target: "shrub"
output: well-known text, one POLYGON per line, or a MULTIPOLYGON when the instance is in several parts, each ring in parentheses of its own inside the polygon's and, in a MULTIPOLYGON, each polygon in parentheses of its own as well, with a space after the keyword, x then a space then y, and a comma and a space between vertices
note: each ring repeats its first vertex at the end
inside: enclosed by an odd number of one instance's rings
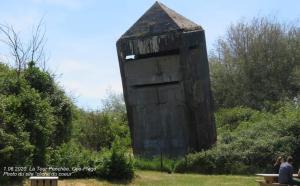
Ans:
POLYGON ((55 76, 47 72, 42 70, 36 66, 34 62, 29 62, 28 67, 24 71, 24 79, 30 87, 38 92, 41 98, 47 100, 47 101, 53 109, 52 115, 55 121, 53 125, 54 129, 51 135, 51 146, 58 146, 63 143, 69 141, 71 136, 71 125, 73 117, 73 104, 70 99, 66 96, 64 91, 57 84, 54 79, 55 76))
POLYGON ((218 130, 219 132, 217 144, 212 149, 188 155, 177 164, 176 169, 177 172, 189 172, 223 174, 252 174, 258 172, 273 172, 272 167, 273 161, 277 156, 282 155, 286 156, 291 155, 296 159, 295 166, 300 165, 300 116, 300 108, 287 102, 284 106, 275 113, 268 113, 253 111, 250 119, 243 114, 241 115, 235 113, 241 108, 224 109, 217 113, 219 121, 228 121, 227 118, 240 118, 236 125, 235 129, 229 129, 220 124, 218 130), (238 115, 244 117, 234 117, 238 115))
POLYGON ((95 169, 94 171, 89 171, 86 169, 82 171, 76 171, 72 173, 71 178, 77 178, 94 177, 107 179, 112 180, 118 180, 122 179, 127 180, 131 180, 134 175, 134 161, 133 156, 129 153, 128 148, 119 142, 114 142, 113 146, 110 150, 108 149, 104 149, 101 151, 97 152, 89 150, 74 142, 75 141, 70 141, 70 142, 63 144, 58 148, 53 150, 49 150, 49 166, 58 167, 65 167, 70 169, 75 168, 80 168, 89 167, 95 169))
POLYGON ((228 109, 219 109, 219 111, 215 114, 217 127, 223 127, 233 130, 238 127, 239 124, 244 121, 249 121, 254 119, 253 116, 259 111, 254 110, 250 108, 242 107, 234 107, 236 108, 228 109))
POLYGON ((114 179, 121 180, 131 180, 134 176, 134 163, 133 156, 129 153, 127 148, 117 139, 114 143, 112 148, 110 154, 103 159, 102 166, 100 172, 100 176, 110 180, 116 180, 114 179))
MULTIPOLYGON (((21 91, 16 95, 0 95, 1 108, 0 109, 1 113, 0 118, 1 124, 0 129, 8 135, 16 135, 18 140, 23 134, 28 137, 29 141, 33 148, 32 154, 28 156, 32 158, 32 162, 34 166, 44 166, 46 162, 45 158, 46 152, 45 150, 49 143, 49 138, 53 129, 52 125, 53 123, 53 118, 51 114, 52 110, 50 106, 46 100, 42 100, 39 95, 36 91, 25 86, 21 88, 21 91)), ((5 148, 9 146, 3 145, 0 149, 5 148)))
MULTIPOLYGON (((84 148, 72 141, 69 142, 64 144, 63 144, 55 150, 49 149, 49 166, 58 167, 63 167, 68 168, 71 170, 73 168, 82 168, 87 167, 94 168, 99 154, 88 150, 84 148)), ((97 174, 96 173, 95 171, 89 171, 85 169, 81 171, 76 171, 72 173, 71 177, 74 178, 78 178, 93 177, 97 174)))
POLYGON ((86 112, 81 110, 77 110, 77 117, 74 121, 74 138, 83 146, 88 149, 95 151, 100 151, 103 149, 111 149, 112 145, 116 138, 120 138, 126 141, 126 144, 123 144, 130 149, 130 141, 129 128, 127 122, 122 119, 118 114, 118 113, 102 111, 101 113, 100 111, 86 112))

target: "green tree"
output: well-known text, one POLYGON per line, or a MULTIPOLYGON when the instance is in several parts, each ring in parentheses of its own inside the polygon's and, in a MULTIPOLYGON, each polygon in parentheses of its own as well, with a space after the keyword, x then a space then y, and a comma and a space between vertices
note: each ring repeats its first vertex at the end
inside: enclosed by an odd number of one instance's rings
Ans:
POLYGON ((51 140, 52 146, 56 146, 68 141, 71 137, 71 133, 73 113, 73 105, 70 99, 66 96, 64 91, 58 86, 54 79, 54 75, 51 75, 49 72, 43 71, 38 67, 37 67, 33 61, 28 63, 28 68, 25 69, 24 74, 25 79, 32 88, 39 92, 39 93, 43 99, 47 99, 53 110, 52 114, 54 115, 54 119, 55 121, 54 125, 55 129, 52 135, 51 140))
POLYGON ((3 143, 0 148, 0 151, 10 152, 6 150, 10 150, 14 158, 8 159, 3 158, 3 163, 13 165, 17 164, 22 165, 31 163, 34 165, 45 165, 46 148, 47 148, 50 136, 53 131, 53 123, 52 108, 46 99, 42 99, 38 92, 30 87, 25 80, 17 76, 16 72, 6 67, 2 64, 0 64, 1 68, 0 95, 0 108, 1 112, 0 117, 1 124, 0 127, 3 139, 6 135, 7 139, 2 141, 3 143), (18 153, 23 151, 18 150, 22 147, 26 149, 23 155, 18 153), (18 141, 21 144, 17 144, 18 141), (23 158, 25 154, 26 158, 23 158))
POLYGON ((210 63, 212 87, 217 107, 247 106, 258 109, 269 109, 270 105, 286 97, 293 98, 299 94, 300 86, 298 79, 299 78, 300 56, 300 31, 299 24, 292 24, 288 25, 279 22, 275 19, 265 18, 255 18, 250 22, 242 21, 230 27, 227 32, 224 38, 220 39, 210 57, 210 63))
POLYGON ((91 150, 98 151, 102 150, 104 148, 110 149, 114 140, 118 137, 126 143, 128 148, 130 145, 129 129, 127 119, 125 105, 122 94, 117 94, 110 91, 107 96, 103 101, 103 105, 102 110, 98 111, 86 111, 77 109, 75 118, 74 123, 74 131, 73 135, 81 145, 91 150))

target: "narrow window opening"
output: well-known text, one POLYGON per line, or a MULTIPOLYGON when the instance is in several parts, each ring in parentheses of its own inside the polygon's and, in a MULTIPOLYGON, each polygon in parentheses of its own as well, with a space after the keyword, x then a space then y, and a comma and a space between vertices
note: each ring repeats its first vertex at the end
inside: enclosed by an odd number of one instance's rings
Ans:
POLYGON ((159 87, 172 85, 179 84, 179 81, 170 81, 172 82, 166 82, 156 83, 146 84, 136 85, 132 86, 135 88, 139 88, 154 87, 159 87))
POLYGON ((132 54, 130 55, 126 55, 125 60, 130 60, 141 59, 145 58, 158 57, 172 55, 177 55, 181 52, 180 51, 179 49, 173 49, 175 50, 162 51, 154 53, 143 54, 137 55, 132 54))
POLYGON ((162 51, 154 53, 142 54, 137 56, 136 58, 140 59, 154 57, 158 57, 171 55, 175 55, 180 53, 180 50, 178 49, 173 49, 175 50, 162 51))
POLYGON ((132 55, 128 55, 124 58, 127 60, 134 60, 135 59, 135 55, 133 53, 132 55))

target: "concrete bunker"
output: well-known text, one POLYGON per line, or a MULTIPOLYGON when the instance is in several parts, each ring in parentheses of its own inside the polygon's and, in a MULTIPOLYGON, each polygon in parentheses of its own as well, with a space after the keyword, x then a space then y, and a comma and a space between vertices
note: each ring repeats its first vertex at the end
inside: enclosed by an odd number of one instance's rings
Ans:
POLYGON ((209 148, 216 140, 216 130, 214 120, 210 87, 209 71, 204 31, 201 27, 170 9, 161 3, 157 2, 117 41, 117 48, 125 100, 128 116, 134 154, 145 156, 153 156, 161 154, 171 156, 180 156, 192 151, 198 151, 209 148))

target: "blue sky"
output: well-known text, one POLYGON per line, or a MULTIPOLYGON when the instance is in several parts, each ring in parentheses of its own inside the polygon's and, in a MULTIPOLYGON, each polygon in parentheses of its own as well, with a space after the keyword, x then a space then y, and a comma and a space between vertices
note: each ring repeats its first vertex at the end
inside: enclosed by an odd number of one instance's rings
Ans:
MULTIPOLYGON (((58 75, 57 79, 64 88, 68 94, 74 98, 77 105, 86 109, 95 109, 100 108, 102 99, 107 95, 107 90, 122 92, 122 88, 116 51, 115 42, 155 1, 151 0, 109 0, 105 1, 95 0, 2 0, 0 7, 0 23, 12 25, 21 35, 26 40, 33 27, 43 18, 46 29, 46 33, 47 43, 46 52, 49 59, 47 65, 50 70, 58 75)), ((300 18, 300 0, 250 0, 246 1, 238 0, 162 0, 162 3, 193 21, 201 25, 205 30, 208 50, 212 49, 216 40, 225 34, 226 30, 231 24, 243 19, 248 20, 256 16, 275 16, 282 21, 294 21, 300 18)), ((6 49, 0 50, 0 56, 7 56, 6 49)))

